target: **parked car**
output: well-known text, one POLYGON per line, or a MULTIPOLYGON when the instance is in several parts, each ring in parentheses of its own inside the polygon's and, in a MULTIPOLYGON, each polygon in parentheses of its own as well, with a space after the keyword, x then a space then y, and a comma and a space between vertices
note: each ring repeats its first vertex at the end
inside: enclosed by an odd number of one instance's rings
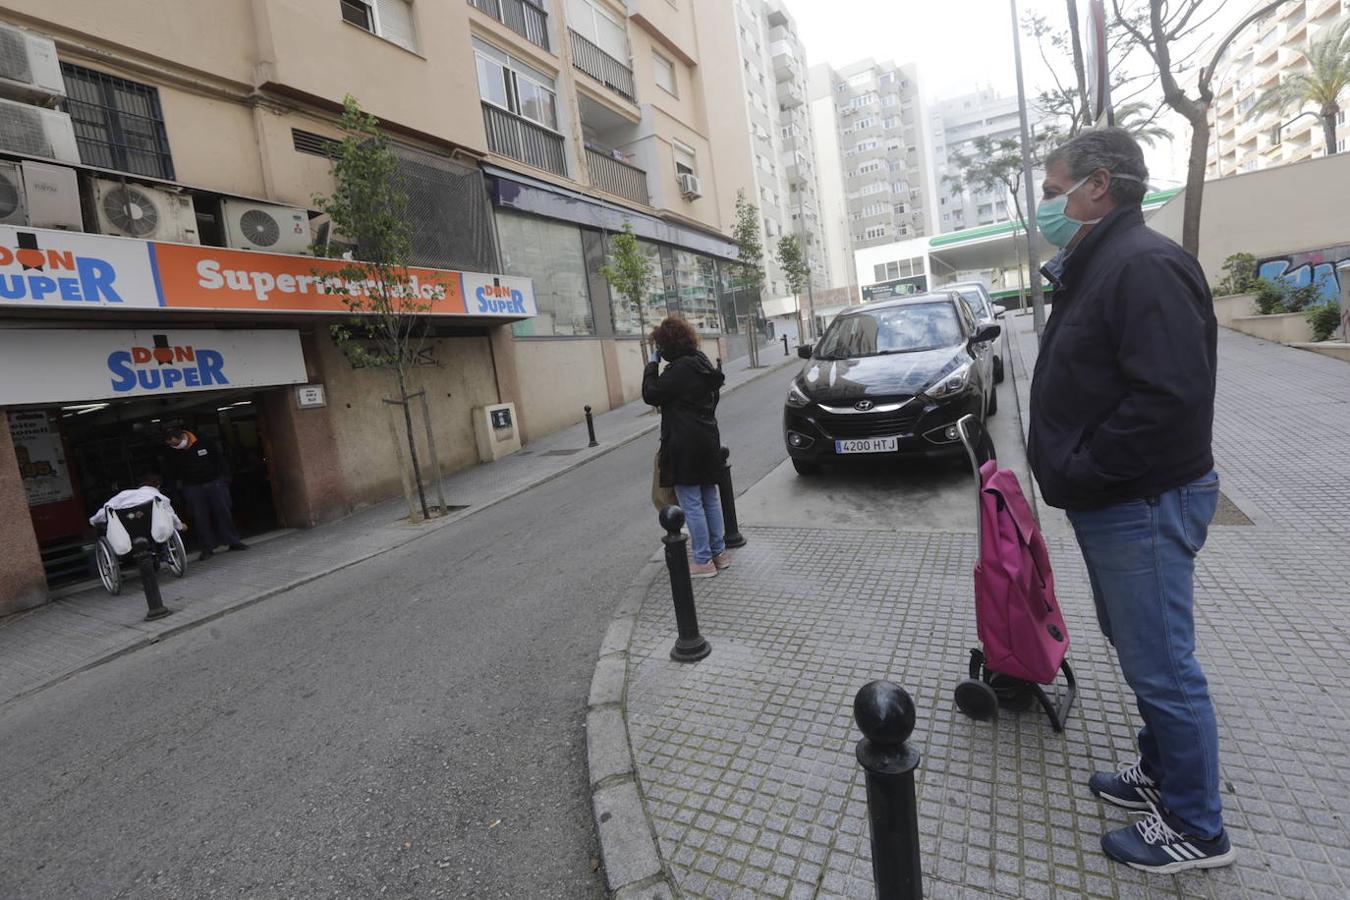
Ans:
MULTIPOLYGON (((943 286, 942 290, 953 290, 960 294, 963 300, 976 318, 977 323, 992 323, 1003 317, 1004 311, 993 303, 991 296, 983 284, 976 282, 964 282, 943 286)), ((1001 384, 1004 379, 1004 364, 1001 355, 997 352, 996 345, 991 343, 990 347, 994 361, 994 381, 1001 384)))
POLYGON ((789 388, 784 411, 784 440, 796 471, 804 476, 817 473, 822 465, 862 455, 964 456, 955 423, 968 412, 983 420, 998 411, 992 357, 986 348, 1002 332, 999 323, 979 323, 957 292, 944 290, 846 309, 839 313, 816 345, 802 345, 797 352, 807 361, 789 388))

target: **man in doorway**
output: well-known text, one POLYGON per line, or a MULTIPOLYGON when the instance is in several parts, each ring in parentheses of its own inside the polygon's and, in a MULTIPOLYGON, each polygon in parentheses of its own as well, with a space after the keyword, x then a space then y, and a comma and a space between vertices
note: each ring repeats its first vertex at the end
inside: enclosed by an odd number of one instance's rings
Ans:
POLYGON ((1086 563, 1101 629, 1114 647, 1144 724, 1138 735, 1139 759, 1115 772, 1093 774, 1090 791, 1110 804, 1147 813, 1137 823, 1103 835, 1105 854, 1138 869, 1161 873, 1229 865, 1236 859, 1221 817, 1217 722, 1204 673, 1195 655, 1193 584, 1195 561, 1218 503, 1219 489, 1211 449, 1216 373, 1216 320, 1204 273, 1193 255, 1145 226, 1141 205, 1148 175, 1138 142, 1122 128, 1103 128, 1082 133, 1049 154, 1037 224, 1047 240, 1063 249, 1043 270, 1055 288, 1053 310, 1042 339, 1032 383, 1028 459, 1047 503, 1066 509, 1086 563))
POLYGON ((218 445, 179 426, 172 426, 165 431, 164 442, 169 449, 165 465, 182 486, 183 496, 191 522, 201 540, 200 560, 209 559, 220 544, 226 544, 231 552, 249 549, 241 540, 234 525, 229 488, 226 460, 218 445))

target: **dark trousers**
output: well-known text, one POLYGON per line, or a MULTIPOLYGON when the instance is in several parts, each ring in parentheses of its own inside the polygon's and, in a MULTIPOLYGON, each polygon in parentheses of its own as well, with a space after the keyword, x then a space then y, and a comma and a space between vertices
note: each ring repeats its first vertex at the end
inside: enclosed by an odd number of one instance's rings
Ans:
POLYGON ((222 544, 231 545, 241 542, 234 525, 228 484, 223 478, 207 483, 183 486, 183 495, 190 521, 191 528, 195 530, 201 549, 211 551, 222 544))

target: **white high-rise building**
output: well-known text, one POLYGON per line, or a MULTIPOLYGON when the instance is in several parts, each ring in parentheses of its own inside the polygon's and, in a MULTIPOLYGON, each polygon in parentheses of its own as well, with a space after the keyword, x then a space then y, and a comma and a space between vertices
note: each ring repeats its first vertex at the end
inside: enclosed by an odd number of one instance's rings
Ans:
MULTIPOLYGON (((1307 68, 1307 63, 1298 53, 1315 37, 1350 14, 1350 0, 1294 0, 1281 5, 1244 29, 1221 56, 1211 83, 1215 98, 1212 110, 1213 130, 1208 157, 1207 177, 1222 177, 1326 155, 1323 121, 1315 115, 1300 115, 1317 110, 1313 103, 1279 112, 1251 113, 1261 96, 1289 75, 1307 68)), ((1339 153, 1350 149, 1350 124, 1344 104, 1334 126, 1339 153)), ((1211 50, 1202 53, 1199 58, 1208 60, 1211 50)))
POLYGON ((825 251, 816 182, 817 169, 811 123, 805 103, 807 70, 805 53, 792 16, 780 0, 737 0, 735 7, 747 102, 756 196, 749 198, 759 206, 762 220, 768 298, 786 298, 791 293, 776 257, 778 244, 783 235, 797 235, 806 254, 813 291, 830 287, 831 272, 825 251))
POLYGON ((952 158, 956 152, 974 156, 974 140, 983 137, 993 140, 1020 139, 1020 125, 1016 97, 999 97, 992 89, 986 88, 972 93, 937 102, 931 111, 930 130, 933 144, 934 186, 937 198, 935 218, 938 232, 944 233, 1013 220, 1017 209, 1006 190, 978 191, 965 184, 960 169, 952 158))

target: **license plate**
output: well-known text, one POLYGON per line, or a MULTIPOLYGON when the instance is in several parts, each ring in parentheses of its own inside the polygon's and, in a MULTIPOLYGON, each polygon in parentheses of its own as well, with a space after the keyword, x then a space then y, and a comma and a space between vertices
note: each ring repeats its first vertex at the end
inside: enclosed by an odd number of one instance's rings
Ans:
POLYGON ((898 450, 898 437, 879 437, 878 438, 862 439, 835 440, 836 454, 878 453, 885 452, 894 452, 898 450))

